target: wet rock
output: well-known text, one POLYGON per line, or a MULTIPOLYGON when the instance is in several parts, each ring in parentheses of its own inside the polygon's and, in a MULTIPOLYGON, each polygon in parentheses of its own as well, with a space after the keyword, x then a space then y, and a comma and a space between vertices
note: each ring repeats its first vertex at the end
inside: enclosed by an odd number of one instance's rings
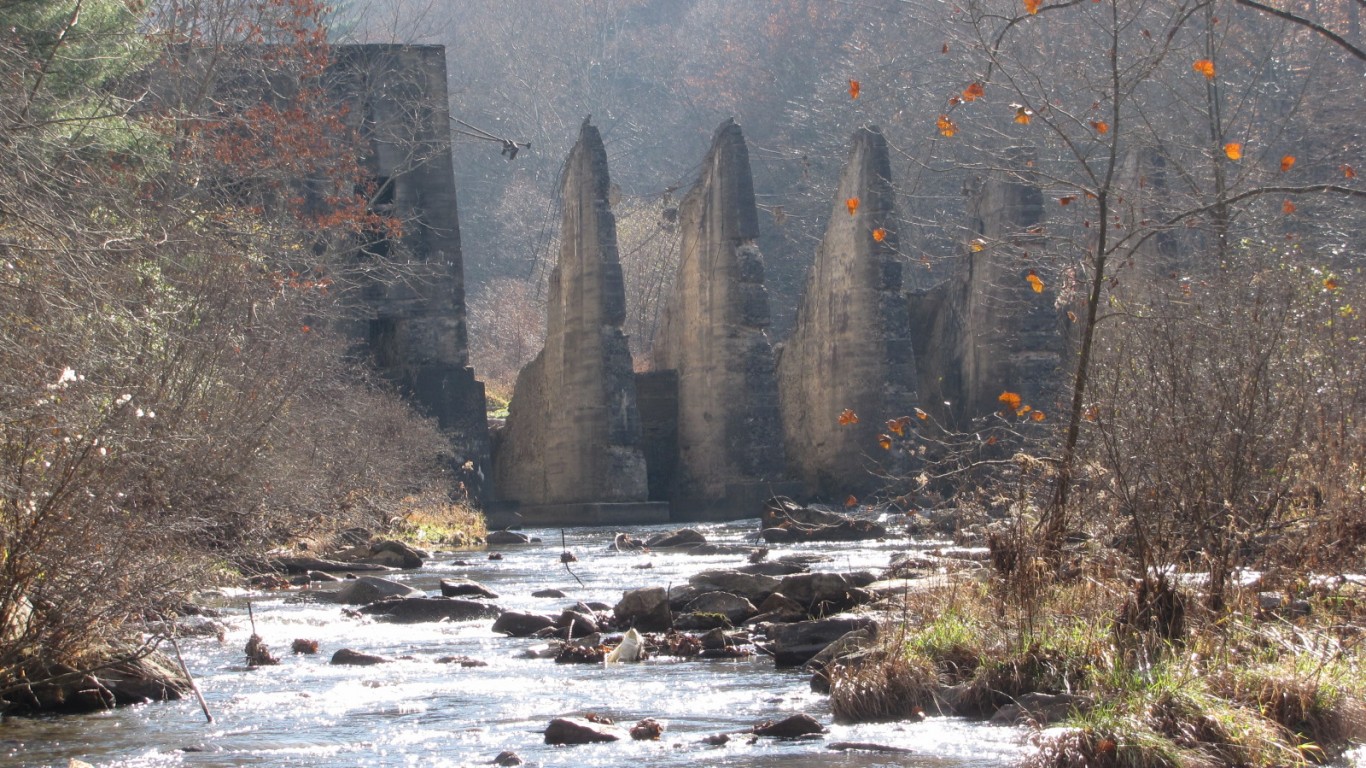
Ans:
POLYGON ((997 725, 1034 724, 1045 726, 1062 721, 1076 712, 1088 709, 1094 702, 1087 696, 1068 694, 1052 694, 1033 692, 1020 695, 1011 703, 999 708, 991 718, 990 722, 997 725))
POLYGON ((566 637, 578 637, 599 632, 600 628, 595 617, 589 612, 572 609, 565 609, 556 621, 555 626, 566 630, 566 637))
POLYGON ((793 523, 761 529, 761 537, 771 543, 830 541, 858 541, 885 538, 888 534, 887 528, 879 523, 870 520, 854 518, 847 518, 835 524, 819 526, 809 526, 793 523))
POLYGON ((751 563, 734 570, 749 574, 780 577, 807 572, 810 568, 802 564, 776 561, 751 563))
POLYGON ((443 597, 464 597, 490 599, 498 599, 499 595, 480 584, 467 580, 442 579, 440 583, 440 590, 443 597))
POLYGON ((556 589, 543 589, 532 593, 532 597, 543 598, 562 598, 567 597, 563 591, 556 589))
MULTIPOLYGON (((190 682, 171 659, 158 651, 137 659, 138 647, 129 646, 111 649, 96 677, 63 664, 31 666, 23 671, 30 681, 35 681, 24 687, 21 695, 13 695, 7 704, 6 714, 81 713, 106 710, 116 706, 179 699, 191 690, 190 682)), ((92 666, 100 665, 101 660, 92 659, 92 666)))
POLYGON ((495 621, 492 627, 492 631, 514 637, 530 637, 537 632, 555 625, 554 619, 545 615, 508 611, 499 616, 495 621))
POLYGON ((779 721, 768 721, 756 725, 750 730, 754 735, 761 736, 788 739, 793 739, 815 734, 821 734, 825 732, 825 728, 810 715, 802 714, 797 714, 779 721))
POLYGON ((837 573, 818 572, 793 575, 783 578, 776 591, 805 606, 817 606, 822 603, 831 604, 841 604, 846 601, 848 592, 853 586, 845 576, 837 573))
POLYGON ((685 547, 695 546, 708 543, 705 536, 695 529, 684 528, 672 532, 655 534, 647 538, 644 543, 645 547, 655 549, 685 547))
POLYGON ((369 545, 370 552, 366 555, 358 558, 358 562, 383 565, 408 570, 420 568, 430 555, 401 542, 394 540, 382 540, 369 545))
POLYGON ((737 625, 759 612, 749 600, 731 593, 714 591, 703 593, 692 600, 684 608, 686 613, 719 614, 723 616, 733 625, 737 625))
POLYGON ((633 740, 659 740, 664 730, 664 726, 657 721, 651 718, 647 718, 639 721, 629 729, 629 734, 633 740))
POLYGON ((836 664, 842 667, 857 667, 874 659, 876 655, 872 650, 875 646, 877 634, 875 630, 859 629, 845 634, 823 649, 804 664, 804 668, 813 672, 810 685, 813 692, 824 694, 830 693, 831 671, 836 664))
POLYGON ((723 746, 729 742, 730 738, 729 734, 722 733, 718 734, 713 734, 705 737, 700 741, 703 743, 712 746, 723 746))
POLYGON ((489 663, 467 656, 460 655, 456 656, 444 656, 436 659, 434 663, 443 664, 451 664, 459 666, 463 668, 470 668, 487 667, 489 663))
POLYGON ((487 544, 494 545, 519 544, 526 544, 531 543, 531 538, 525 534, 519 532, 506 530, 492 531, 487 534, 485 538, 487 544))
POLYGON ((310 582, 321 583, 327 583, 340 581, 339 578, 329 573, 322 571, 313 570, 308 572, 306 575, 310 582))
POLYGON ((366 615, 373 615, 394 623, 415 623, 439 621, 461 621, 496 618, 502 614, 501 609, 488 604, 474 601, 450 598, 388 598, 362 607, 359 612, 366 615))
POLYGON ((834 742, 827 745, 827 749, 837 751, 853 751, 870 752, 886 754, 915 754, 914 750, 907 748, 864 742, 834 742))
POLYGON ((516 766, 522 765, 523 761, 515 752, 509 751, 502 751, 491 762, 492 764, 505 767, 516 766))
POLYGON ((544 732, 544 743, 554 745, 572 745, 611 742, 617 741, 628 735, 623 729, 608 722, 596 722, 592 719, 580 717, 553 718, 544 732))
POLYGON ((653 587, 627 591, 613 609, 618 626, 633 626, 644 631, 663 631, 671 625, 672 614, 666 589, 658 587, 653 587))
POLYGON ((767 597, 758 607, 759 613, 751 619, 749 623, 756 623, 764 621, 784 623, 798 621, 807 618, 806 606, 779 592, 775 592, 767 597))
POLYGON ((349 581, 334 594, 333 598, 336 602, 353 605, 367 604, 386 598, 411 598, 424 597, 426 593, 403 584, 374 576, 364 576, 349 581))
POLYGON ((291 645, 292 652, 297 655, 310 655, 317 654, 319 650, 319 642, 315 640, 300 638, 296 638, 291 645))
POLYGON ((343 648, 334 653, 329 664, 336 665, 365 666, 388 663, 389 659, 376 655, 369 654, 343 648))
POLYGON ((828 646, 849 632, 861 629, 876 632, 876 621, 865 617, 832 617, 817 620, 771 625, 768 629, 768 643, 765 649, 775 658, 775 664, 780 667, 799 666, 806 663, 828 646))
POLYGON ((688 584, 700 593, 718 591, 739 595, 754 603, 760 602, 770 594, 778 590, 779 581, 771 576, 746 573, 732 569, 709 569, 696 574, 688 579, 688 584))
POLYGON ((715 629, 729 629, 735 625, 722 613, 697 612, 691 613, 682 613, 675 617, 674 624, 675 629, 687 631, 705 631, 715 629))

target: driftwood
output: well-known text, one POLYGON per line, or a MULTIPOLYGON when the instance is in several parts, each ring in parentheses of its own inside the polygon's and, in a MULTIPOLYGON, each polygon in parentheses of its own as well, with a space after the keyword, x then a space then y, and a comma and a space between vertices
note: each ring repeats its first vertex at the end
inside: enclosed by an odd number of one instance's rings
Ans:
POLYGON ((886 528, 875 521, 858 518, 834 512, 801 506, 786 497, 773 497, 765 504, 761 517, 761 536, 770 543, 777 543, 797 541, 853 541, 882 538, 888 534, 886 528))

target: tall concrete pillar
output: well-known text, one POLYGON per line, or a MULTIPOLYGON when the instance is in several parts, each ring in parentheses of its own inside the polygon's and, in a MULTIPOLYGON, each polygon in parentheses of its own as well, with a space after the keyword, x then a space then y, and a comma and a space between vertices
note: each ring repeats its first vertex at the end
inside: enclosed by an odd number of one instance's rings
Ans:
POLYGON ((758 235, 757 213, 747 147, 740 126, 729 120, 717 128, 698 181, 680 205, 681 259, 654 348, 655 369, 677 371, 677 458, 671 492, 675 517, 732 517, 757 515, 764 498, 784 481, 785 459, 774 355, 767 331, 770 320, 768 296, 764 284, 764 261, 756 243, 758 235))
POLYGON ((563 524, 613 522, 619 519, 649 521, 661 514, 667 520, 667 506, 654 506, 644 515, 639 508, 611 507, 643 503, 647 497, 647 480, 631 355, 622 328, 625 317, 624 287, 618 258, 615 221, 608 202, 609 180, 605 150, 598 130, 586 121, 566 164, 562 184, 563 218, 560 253, 549 283, 546 345, 538 357, 520 372, 495 460, 495 487, 500 500, 517 503, 528 522, 563 524))
POLYGON ((791 338, 783 345, 778 364, 781 409, 786 430, 789 461, 812 491, 832 499, 843 499, 846 494, 862 495, 883 485, 877 474, 888 470, 895 453, 882 450, 877 442, 887 420, 910 415, 916 405, 916 368, 897 252, 898 228, 887 144, 877 128, 862 128, 854 134, 852 148, 840 181, 827 228, 813 264, 791 338), (857 415, 857 423, 839 423, 846 409, 857 415))

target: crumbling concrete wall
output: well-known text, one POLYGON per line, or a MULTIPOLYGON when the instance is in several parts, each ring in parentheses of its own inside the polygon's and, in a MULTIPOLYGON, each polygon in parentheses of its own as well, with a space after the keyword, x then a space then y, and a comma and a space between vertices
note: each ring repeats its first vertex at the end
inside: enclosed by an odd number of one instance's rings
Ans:
POLYGON ((793 332, 781 350, 778 365, 780 399, 790 463, 810 489, 824 497, 841 499, 847 494, 862 495, 883 483, 873 473, 896 470, 885 465, 891 454, 879 449, 877 437, 886 420, 911 414, 916 406, 916 357, 913 351, 897 253, 898 223, 886 140, 875 127, 856 131, 851 152, 839 183, 829 223, 810 273, 793 332), (847 408, 858 415, 858 423, 839 424, 841 415, 847 408))
POLYGON ((681 259, 654 348, 654 368, 677 371, 677 461, 670 494, 676 510, 754 505, 748 512, 756 513, 765 488, 784 479, 785 455, 773 349, 767 334, 770 319, 763 258, 757 246, 758 221, 748 152, 740 126, 729 120, 717 129, 698 181, 680 205, 681 259), (761 490, 747 494, 742 488, 757 484, 761 490))
POLYGON ((549 283, 546 345, 537 358, 520 373, 496 456, 495 487, 500 500, 532 505, 633 502, 647 499, 647 478, 631 357, 622 328, 625 317, 625 295, 617 249, 615 220, 608 203, 609 183, 606 155, 598 129, 585 122, 567 162, 561 184, 563 219, 560 254, 549 283))
POLYGON ((1043 228, 1043 196, 1036 177, 1032 150, 1012 147, 1004 153, 1002 165, 986 174, 969 193, 969 225, 961 265, 951 280, 933 290, 910 296, 910 309, 921 366, 920 388, 929 409, 955 429, 971 430, 976 419, 1001 409, 1000 394, 1012 391, 1034 408, 1052 410, 1060 391, 1060 372, 1068 345, 1056 299, 1055 284, 1061 277, 1043 267, 1051 261, 1043 228), (1032 271, 1044 290, 1036 291, 1029 277, 1032 271))
POLYGON ((489 467, 489 446, 484 387, 469 364, 463 268, 450 138, 445 52, 443 46, 347 45, 332 48, 333 62, 328 74, 331 89, 351 102, 350 116, 370 146, 369 168, 376 186, 371 209, 403 221, 403 236, 396 241, 375 237, 363 248, 378 263, 403 264, 400 280, 382 265, 376 270, 380 277, 364 287, 362 313, 350 331, 368 343, 377 367, 450 436, 458 461, 470 460, 485 473, 489 467))

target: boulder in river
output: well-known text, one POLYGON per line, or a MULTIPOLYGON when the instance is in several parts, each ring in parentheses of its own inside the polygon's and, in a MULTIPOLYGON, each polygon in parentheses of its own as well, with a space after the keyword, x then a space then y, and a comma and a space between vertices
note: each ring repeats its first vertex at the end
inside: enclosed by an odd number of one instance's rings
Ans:
POLYGON ((572 745, 592 743, 614 742, 622 739, 628 735, 622 728, 603 718, 567 717, 552 719, 544 733, 544 743, 554 745, 572 745))
POLYGON ((795 541, 853 541, 883 538, 887 536, 887 529, 877 522, 832 511, 798 505, 785 497, 772 497, 764 506, 760 520, 761 536, 770 543, 781 543, 795 541))
POLYGON ((753 603, 759 603, 770 594, 778 590, 779 580, 770 576, 746 573, 731 569, 709 569, 695 574, 688 579, 688 584, 700 593, 715 591, 726 592, 741 596, 753 603))
POLYGON ((343 648, 334 653, 329 664, 335 665, 366 666, 388 663, 389 659, 377 655, 369 654, 343 648))
POLYGON ((652 587, 626 591, 613 610, 618 626, 633 626, 644 631, 661 631, 669 628, 672 618, 672 614, 666 590, 660 587, 652 587))
POLYGON ((759 612, 748 599, 726 592, 717 592, 713 591, 701 594, 688 603, 684 610, 689 613, 714 614, 719 614, 723 616, 733 625, 737 625, 759 612))
POLYGON ((799 666, 804 664, 828 646, 849 632, 861 629, 876 632, 876 621, 866 617, 838 616, 822 619, 785 624, 770 625, 768 629, 768 643, 765 649, 774 657, 776 665, 780 667, 799 666))
POLYGON ((401 597, 387 599, 372 603, 359 609, 360 614, 376 616, 384 620, 396 623, 415 623, 441 621, 460 621, 495 618, 501 615, 501 609, 486 603, 452 598, 401 597))
POLYGON ((801 738, 806 736, 825 733, 825 728, 811 716, 806 714, 796 714, 778 721, 768 721, 755 725, 751 730, 753 735, 789 739, 801 738))
POLYGON ((485 538, 486 543, 491 545, 518 544, 525 544, 532 543, 531 537, 519 532, 507 530, 490 531, 485 538))
POLYGON ((645 547, 655 549, 667 548, 690 547, 707 543, 705 536, 697 530, 689 528, 685 528, 670 532, 654 534, 646 539, 644 543, 645 547))
POLYGON ((372 576, 364 576, 349 581, 336 592, 333 597, 336 602, 352 605, 358 605, 370 603, 387 598, 415 597, 426 597, 424 592, 394 581, 372 576))
POLYGON ((501 614, 495 621, 491 631, 513 637, 529 637, 544 629, 555 626, 555 620, 548 616, 521 612, 508 611, 501 614))
POLYGON ((499 595, 490 590, 486 587, 474 581, 464 580, 442 579, 440 583, 440 590, 443 597, 462 597, 492 599, 498 599, 499 595))
POLYGON ((191 690, 191 685, 175 662, 158 651, 139 657, 140 649, 130 646, 117 649, 110 655, 106 666, 99 666, 96 674, 85 674, 62 663, 29 668, 24 671, 31 684, 8 694, 7 714, 81 713, 105 710, 117 706, 178 699, 191 690))
POLYGON ((765 599, 758 607, 759 613, 751 619, 749 623, 759 623, 764 621, 782 623, 800 621, 807 618, 806 606, 788 597, 780 592, 775 592, 765 599))

